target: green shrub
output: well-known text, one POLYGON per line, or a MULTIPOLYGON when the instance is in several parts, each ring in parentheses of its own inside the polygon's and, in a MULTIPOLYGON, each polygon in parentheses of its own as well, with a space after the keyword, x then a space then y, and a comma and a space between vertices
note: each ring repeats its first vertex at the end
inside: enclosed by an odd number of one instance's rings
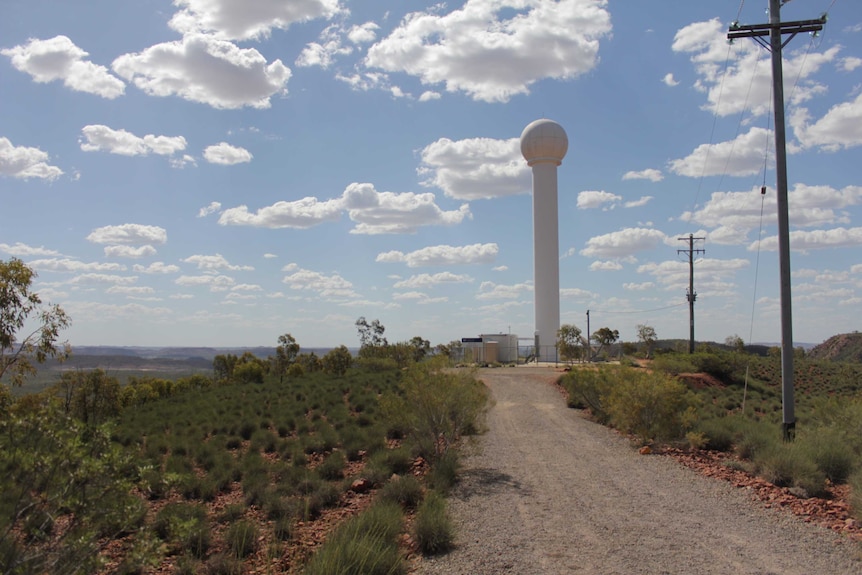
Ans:
POLYGON ((422 553, 428 555, 439 553, 451 548, 454 538, 454 529, 446 511, 446 503, 444 498, 432 490, 418 508, 414 524, 414 538, 422 553))
POLYGON ((330 481, 337 480, 343 478, 346 461, 343 451, 335 451, 330 454, 317 469, 318 474, 324 479, 330 481))
POLYGON ((733 448, 734 442, 734 432, 730 418, 726 417, 708 419, 699 421, 696 426, 698 431, 705 436, 706 441, 703 447, 709 450, 728 452, 733 448))
POLYGON ((429 460, 439 459, 463 435, 481 428, 483 419, 490 405, 488 390, 475 376, 475 372, 467 370, 448 371, 445 358, 435 358, 413 365, 407 369, 399 386, 399 393, 387 395, 381 400, 381 406, 393 428, 407 432, 422 456, 429 460))
POLYGON ((798 445, 787 443, 776 443, 761 451, 753 461, 757 474, 777 486, 786 487, 793 486, 803 488, 809 496, 822 496, 825 491, 825 475, 798 445))
POLYGON ((674 439, 682 436, 688 424, 687 419, 693 420, 692 407, 693 401, 684 385, 672 377, 662 373, 641 371, 628 368, 621 368, 616 371, 617 378, 604 401, 611 423, 623 432, 635 434, 642 441, 674 439))
POLYGON ((350 519, 336 530, 313 555, 305 570, 305 575, 328 575, 339 574, 362 575, 399 575, 405 572, 403 561, 398 545, 398 536, 402 527, 401 509, 397 504, 381 502, 374 505, 366 511, 350 519))
POLYGON ((414 477, 409 475, 407 476, 395 476, 387 482, 379 492, 378 497, 383 501, 395 502, 405 508, 414 510, 421 501, 423 497, 423 489, 421 483, 414 477))
POLYGON ((206 567, 206 575, 244 575, 243 563, 237 558, 224 553, 220 553, 211 557, 208 561, 206 567))
POLYGON ((668 353, 657 355, 650 366, 655 370, 662 371, 671 375, 677 375, 681 373, 693 373, 699 371, 697 366, 692 359, 692 354, 685 354, 668 353))
POLYGON ((450 451, 438 460, 432 463, 431 469, 427 479, 430 488, 442 493, 447 493, 456 484, 460 467, 460 463, 458 455, 456 451, 450 451))
POLYGON ((561 385, 566 389, 568 396, 568 406, 577 409, 589 409, 593 419, 602 424, 608 423, 609 417, 604 403, 616 376, 615 367, 594 369, 576 369, 571 371, 560 380, 561 385))
POLYGON ((849 477, 858 465, 859 455, 854 452, 847 439, 840 431, 834 428, 819 427, 802 434, 797 440, 799 447, 815 464, 820 471, 832 482, 836 484, 846 483, 849 477))
POLYGON ((228 529, 226 535, 226 541, 231 553, 233 557, 240 559, 244 558, 252 554, 256 550, 258 534, 257 526, 252 522, 245 520, 241 520, 232 524, 228 529))
POLYGON ((171 503, 162 508, 156 516, 153 526, 153 529, 158 537, 164 541, 178 546, 188 551, 196 557, 201 558, 205 556, 211 544, 211 532, 206 520, 206 510, 202 505, 183 503, 171 503))

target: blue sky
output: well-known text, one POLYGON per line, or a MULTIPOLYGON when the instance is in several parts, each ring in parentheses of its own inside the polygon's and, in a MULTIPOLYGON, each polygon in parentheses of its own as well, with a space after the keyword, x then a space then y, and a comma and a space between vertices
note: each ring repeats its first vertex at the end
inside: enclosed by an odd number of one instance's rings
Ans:
MULTIPOLYGON (((569 134, 569 151, 559 170, 561 320, 585 328, 588 309, 593 330, 607 325, 634 341, 638 323, 654 326, 660 338, 688 338, 688 268, 682 236, 705 237, 695 268, 697 339, 720 341, 736 333, 751 342, 780 340, 769 54, 750 40, 725 41, 729 23, 765 23, 767 2, 608 2, 597 0, 472 0, 447 3, 327 0, 149 0, 141 2, 4 0, 0 11, 0 258, 19 257, 38 271, 37 292, 65 308, 74 322, 66 337, 74 345, 275 346, 278 335, 289 332, 305 347, 359 344, 353 322, 360 316, 382 321, 391 342, 420 335, 435 344, 481 333, 512 332, 528 338, 533 332, 531 176, 517 142, 525 125, 543 116, 559 122, 569 134)), ((786 47, 784 69, 787 100, 794 340, 814 343, 859 328, 862 294, 862 4, 854 0, 795 0, 781 9, 784 21, 830 16, 821 36, 798 35, 786 47)))

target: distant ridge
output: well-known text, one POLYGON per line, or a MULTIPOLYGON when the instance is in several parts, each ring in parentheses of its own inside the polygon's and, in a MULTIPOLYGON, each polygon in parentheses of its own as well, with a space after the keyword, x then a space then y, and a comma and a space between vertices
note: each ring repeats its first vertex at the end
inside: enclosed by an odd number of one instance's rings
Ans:
POLYGON ((808 354, 811 358, 828 360, 840 362, 853 362, 862 363, 862 333, 857 332, 842 334, 832 336, 824 342, 814 347, 808 354))

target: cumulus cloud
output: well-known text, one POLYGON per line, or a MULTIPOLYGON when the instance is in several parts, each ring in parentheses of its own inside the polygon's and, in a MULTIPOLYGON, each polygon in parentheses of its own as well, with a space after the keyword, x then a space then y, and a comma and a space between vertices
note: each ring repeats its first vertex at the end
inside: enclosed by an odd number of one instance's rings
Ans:
POLYGON ((150 134, 140 137, 122 129, 116 130, 104 125, 86 125, 82 130, 83 139, 80 144, 81 151, 105 151, 115 154, 130 156, 147 155, 151 153, 162 155, 171 155, 185 149, 187 144, 186 139, 181 136, 157 136, 150 134))
POLYGON ((84 262, 67 258, 52 258, 48 259, 40 259, 27 262, 29 266, 39 271, 72 272, 78 273, 85 272, 120 271, 126 271, 126 266, 114 263, 84 262))
POLYGON ((493 283, 495 282, 486 281, 481 283, 475 299, 482 300, 507 299, 518 299, 524 297, 526 293, 534 291, 532 283, 523 283, 508 285, 493 283))
POLYGON ((841 59, 838 63, 839 69, 846 72, 851 72, 862 65, 862 58, 854 57, 846 57, 841 59))
POLYGON ((358 295, 353 288, 353 284, 336 273, 329 275, 315 271, 301 268, 296 263, 290 263, 281 270, 289 273, 281 280, 292 289, 316 292, 322 298, 352 298, 358 295))
POLYGON ((622 200, 621 196, 608 192, 601 190, 603 191, 583 191, 578 194, 577 203, 578 209, 590 209, 602 207, 606 207, 607 203, 612 205, 622 200))
POLYGON ((112 66, 115 72, 148 94, 162 97, 176 95, 187 100, 206 104, 218 109, 236 109, 248 106, 256 108, 270 108, 270 97, 276 94, 286 93, 286 85, 292 72, 278 60, 268 63, 263 55, 254 48, 242 49, 231 43, 208 35, 189 34, 179 41, 162 43, 148 48, 139 53, 123 55, 114 60, 112 66))
POLYGON ((193 255, 182 260, 182 262, 196 264, 199 270, 210 271, 227 270, 234 271, 250 271, 255 269, 250 266, 233 265, 229 263, 227 259, 217 253, 213 255, 193 255))
POLYGON ((112 226, 106 226, 94 229, 86 238, 90 242, 101 244, 138 245, 147 244, 164 244, 167 240, 167 233, 165 229, 157 226, 134 224, 129 223, 125 224, 112 226))
MULTIPOLYGON (((743 259, 731 259, 727 260, 704 258, 696 262, 695 267, 698 278, 698 291, 703 293, 707 290, 713 291, 720 290, 724 296, 729 293, 727 279, 731 277, 737 272, 750 266, 750 261, 743 259)), ((637 272, 651 275, 666 289, 681 289, 688 286, 689 276, 689 263, 677 260, 667 260, 659 263, 652 262, 639 266, 637 272)), ((632 284, 637 287, 641 284, 632 284)))
POLYGON ((622 264, 618 261, 601 261, 597 260, 597 261, 592 262, 589 268, 592 271, 617 271, 623 269, 622 264))
POLYGON ((804 148, 820 147, 827 151, 836 151, 862 145, 862 93, 852 101, 842 103, 833 107, 821 118, 813 123, 809 123, 810 115, 807 109, 800 109, 791 116, 791 124, 794 129, 794 134, 804 148))
POLYGON ((203 152, 204 157, 208 162, 223 165, 232 165, 240 163, 249 163, 253 158, 252 154, 242 147, 236 147, 224 142, 219 143, 209 146, 203 152))
POLYGON ((289 2, 266 0, 247 0, 240 2, 233 0, 175 0, 174 4, 182 9, 170 19, 169 26, 183 34, 198 32, 207 32, 224 39, 244 40, 268 38, 273 29, 286 30, 291 24, 305 22, 320 18, 330 18, 342 11, 337 0, 294 0, 289 2))
MULTIPOLYGON (((772 79, 768 53, 755 43, 736 41, 728 51, 727 38, 727 27, 717 17, 709 21, 693 23, 681 29, 676 33, 672 47, 673 51, 688 54, 699 77, 693 87, 706 94, 707 100, 704 108, 720 116, 726 116, 747 110, 756 117, 771 112, 772 79)), ((784 50, 784 64, 785 94, 792 94, 792 104, 798 104, 826 91, 826 87, 811 78, 822 66, 836 59, 841 48, 833 47, 823 51, 813 48, 802 50, 784 50)))
MULTIPOLYGON (((773 222, 777 213, 777 204, 774 190, 768 188, 766 196, 761 195, 759 186, 745 192, 715 192, 701 209, 684 212, 679 220, 697 223, 711 229, 708 235, 711 242, 723 244, 744 244, 750 232, 759 228, 764 217, 773 222)), ((828 186, 812 186, 798 184, 788 193, 788 203, 794 207, 789 214, 791 224, 797 227, 810 227, 829 224, 848 223, 847 216, 843 213, 844 209, 862 203, 862 186, 848 186, 839 190, 828 186)))
POLYGON ((653 196, 643 196, 637 200, 634 200, 626 202, 622 205, 626 208, 640 207, 645 205, 650 202, 653 198, 653 196))
POLYGON ((670 161, 668 167, 675 174, 691 177, 722 175, 737 176, 750 176, 760 172, 764 162, 763 158, 765 150, 774 150, 774 145, 771 133, 763 128, 753 127, 748 132, 739 135, 733 140, 711 144, 703 144, 699 146, 687 157, 670 161))
POLYGON ((221 203, 214 201, 208 205, 200 209, 197 217, 202 218, 217 212, 221 209, 221 203))
POLYGON ((393 287, 397 289, 416 289, 427 288, 444 284, 455 284, 472 282, 473 278, 465 274, 454 274, 450 272, 442 272, 435 274, 419 274, 395 283, 393 287))
POLYGON ((136 247, 125 245, 117 245, 113 246, 107 246, 103 249, 106 257, 113 257, 137 259, 138 258, 147 257, 155 255, 157 252, 153 246, 147 245, 136 247))
POLYGON ((324 201, 309 197, 293 201, 280 201, 251 213, 246 205, 224 210, 219 219, 220 225, 246 225, 269 228, 308 228, 327 221, 337 221, 345 211, 356 224, 351 233, 362 234, 415 233, 419 227, 430 225, 456 225, 470 215, 469 207, 464 203, 458 210, 444 211, 437 206, 434 194, 378 192, 371 183, 352 183, 344 191, 341 197, 324 201))
POLYGON ((43 179, 53 181, 64 173, 60 168, 48 164, 49 157, 47 153, 37 148, 13 145, 10 140, 4 137, 0 137, 0 175, 26 180, 32 178, 43 179))
POLYGON ((598 258, 625 258, 642 251, 648 251, 664 243, 667 237, 663 232, 650 228, 625 228, 625 229, 590 238, 587 242, 586 247, 579 252, 584 256, 598 258))
POLYGON ((110 74, 107 68, 85 60, 89 53, 76 46, 67 36, 59 35, 48 40, 30 39, 28 43, 11 48, 0 50, 0 54, 8 56, 16 69, 30 75, 36 82, 46 83, 61 79, 69 89, 93 94, 110 99, 123 95, 126 86, 123 82, 110 74))
POLYGON ((673 87, 678 85, 679 83, 674 77, 673 73, 668 73, 663 77, 662 82, 668 86, 673 87))
POLYGON ((622 178, 624 180, 636 180, 643 179, 655 182, 663 181, 664 176, 660 170, 654 169, 646 169, 641 171, 630 171, 625 173, 622 178))
POLYGON ((408 267, 438 266, 447 265, 480 264, 489 264, 494 262, 499 251, 497 243, 477 244, 462 246, 439 245, 426 247, 406 254, 399 251, 392 251, 378 254, 376 261, 387 263, 406 263, 408 267))
POLYGON ((350 41, 355 44, 360 44, 372 42, 377 39, 377 31, 380 27, 375 23, 370 21, 360 25, 354 25, 348 32, 347 36, 350 41))
POLYGON ((440 93, 432 90, 427 90, 422 93, 418 99, 421 102, 425 102, 433 100, 438 100, 442 97, 440 93))
POLYGON ((532 0, 493 2, 485 0, 469 0, 460 7, 446 14, 440 14, 445 4, 435 6, 426 11, 408 14, 390 35, 369 48, 365 65, 389 72, 401 72, 417 77, 426 85, 444 84, 448 92, 464 92, 475 100, 505 102, 515 95, 528 93, 531 85, 541 79, 571 79, 593 69, 598 61, 599 41, 611 32, 611 23, 606 0, 562 0, 555 2, 532 0))
POLYGON ((207 274, 209 275, 191 276, 185 275, 181 276, 175 280, 175 284, 186 287, 198 287, 196 286, 208 287, 213 292, 221 292, 229 290, 235 283, 234 279, 228 276, 223 275, 207 274))
MULTIPOLYGON (((839 227, 838 228, 819 230, 796 230, 790 232, 790 246, 792 250, 803 252, 818 249, 856 247, 862 245, 862 227, 849 228, 839 227)), ((768 251, 776 251, 778 247, 778 236, 772 236, 763 239, 760 244, 760 249, 768 251)), ((757 242, 750 244, 748 249, 752 251, 757 250, 757 242)))
POLYGON ((138 273, 155 274, 160 274, 175 273, 181 271, 178 266, 171 264, 166 264, 163 262, 154 262, 148 266, 143 266, 137 264, 133 266, 133 270, 138 273))
POLYGON ((307 44, 295 61, 296 66, 305 67, 317 66, 327 70, 335 61, 338 56, 351 54, 354 51, 352 47, 343 45, 343 37, 345 32, 341 26, 336 23, 325 28, 321 33, 317 42, 311 42, 307 44))
POLYGON ((21 242, 17 242, 12 245, 4 243, 0 243, 0 251, 2 251, 16 257, 39 256, 58 256, 61 254, 55 250, 48 249, 43 246, 38 247, 30 246, 21 242))
POLYGON ((531 188, 531 172, 521 154, 519 138, 500 140, 485 138, 477 138, 454 141, 447 138, 442 138, 425 147, 421 152, 421 165, 417 172, 424 178, 422 185, 439 187, 449 197, 465 200, 484 199, 529 192, 531 188))

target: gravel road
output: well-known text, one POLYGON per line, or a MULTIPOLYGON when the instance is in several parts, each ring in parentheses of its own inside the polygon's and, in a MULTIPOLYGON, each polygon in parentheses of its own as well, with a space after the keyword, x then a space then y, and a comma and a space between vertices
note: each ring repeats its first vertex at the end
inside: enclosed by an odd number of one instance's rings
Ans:
POLYGON ((545 368, 500 368, 479 371, 497 402, 488 417, 489 430, 465 459, 462 480, 450 496, 450 512, 457 528, 456 548, 446 555, 421 561, 417 575, 486 575, 497 574, 546 575, 554 574, 648 575, 750 574, 767 575, 862 574, 860 548, 832 532, 806 524, 789 514, 763 508, 742 490, 684 469, 669 458, 639 455, 625 439, 585 419, 578 411, 566 408, 564 399, 551 384, 560 374, 545 368))

